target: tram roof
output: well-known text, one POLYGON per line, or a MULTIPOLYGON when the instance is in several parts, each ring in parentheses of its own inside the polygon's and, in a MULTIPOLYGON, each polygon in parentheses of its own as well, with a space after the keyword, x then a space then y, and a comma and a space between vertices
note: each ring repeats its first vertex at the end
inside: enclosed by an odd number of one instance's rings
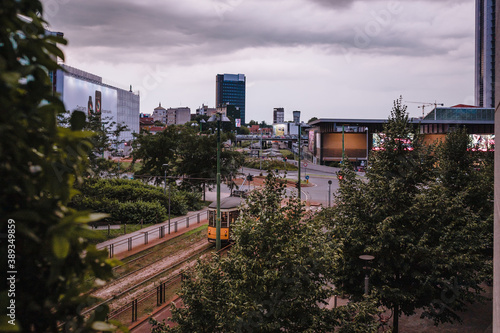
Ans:
MULTIPOLYGON (((229 197, 222 199, 220 203, 220 208, 223 209, 227 209, 236 208, 240 206, 244 200, 245 199, 243 199, 239 197, 229 197)), ((210 208, 216 209, 217 207, 217 202, 215 201, 208 206, 210 208)))

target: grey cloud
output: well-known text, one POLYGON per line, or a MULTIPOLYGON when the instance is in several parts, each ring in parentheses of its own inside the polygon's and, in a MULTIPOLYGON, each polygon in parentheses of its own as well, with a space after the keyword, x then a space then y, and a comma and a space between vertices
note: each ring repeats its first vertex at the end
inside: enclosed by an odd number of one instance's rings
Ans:
MULTIPOLYGON (((414 50, 424 51, 429 55, 449 52, 445 49, 432 44, 417 32, 407 28, 403 33, 397 29, 396 23, 385 27, 375 34, 366 34, 367 29, 371 21, 352 20, 351 25, 328 26, 325 22, 325 28, 312 30, 302 24, 296 24, 288 13, 256 13, 248 12, 240 13, 236 7, 221 18, 214 10, 211 14, 198 11, 180 11, 174 2, 167 1, 159 5, 140 5, 126 1, 110 0, 104 1, 88 0, 84 2, 68 2, 60 7, 58 12, 47 19, 56 28, 61 27, 68 38, 71 47, 84 48, 86 52, 108 54, 114 58, 137 60, 153 54, 166 60, 181 63, 196 59, 226 55, 247 48, 311 46, 322 46, 337 54, 339 46, 348 52, 357 53, 397 54, 414 56, 421 55, 414 50)), ((353 0, 330 1, 324 0, 310 0, 322 5, 346 8, 353 4, 353 0)), ((335 20, 337 15, 346 15, 345 12, 332 12, 330 19, 335 20)), ((254 7, 266 6, 266 2, 253 3, 254 7)), ((240 6, 252 4, 251 0, 245 0, 249 2, 240 6)), ((455 39, 462 36, 450 36, 455 39)))

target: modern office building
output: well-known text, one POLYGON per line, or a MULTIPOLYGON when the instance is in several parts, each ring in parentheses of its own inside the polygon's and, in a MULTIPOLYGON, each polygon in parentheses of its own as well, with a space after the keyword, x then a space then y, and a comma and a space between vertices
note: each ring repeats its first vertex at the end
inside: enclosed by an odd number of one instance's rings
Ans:
POLYGON ((66 65, 62 65, 63 70, 57 70, 56 75, 52 77, 57 92, 60 96, 67 110, 71 112, 77 110, 82 111, 87 115, 93 114, 113 122, 127 126, 127 130, 121 133, 120 140, 128 141, 133 139, 133 133, 139 133, 140 129, 139 121, 140 111, 140 99, 139 95, 133 92, 131 87, 128 91, 103 83, 101 77, 66 65))
POLYGON ((246 78, 244 74, 218 74, 216 77, 216 107, 222 107, 227 104, 233 105, 238 108, 240 114, 241 124, 245 124, 245 110, 246 88, 246 78))
POLYGON ((273 124, 282 123, 284 123, 284 108, 274 108, 273 113, 273 124))
POLYGON ((476 106, 490 108, 494 108, 495 86, 495 54, 496 44, 495 40, 496 14, 496 0, 476 0, 476 29, 475 66, 475 102, 476 106))

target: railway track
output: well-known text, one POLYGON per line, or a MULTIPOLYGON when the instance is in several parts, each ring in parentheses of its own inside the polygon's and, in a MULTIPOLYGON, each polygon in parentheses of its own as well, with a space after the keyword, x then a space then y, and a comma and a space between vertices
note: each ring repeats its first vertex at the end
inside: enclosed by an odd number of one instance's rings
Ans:
POLYGON ((99 288, 92 290, 90 294, 103 300, 85 311, 84 314, 88 313, 102 305, 107 304, 111 309, 119 307, 126 303, 132 298, 141 294, 141 291, 165 281, 168 280, 170 275, 177 275, 198 258, 211 251, 212 245, 206 243, 206 230, 202 230, 198 233, 179 238, 176 242, 169 242, 169 244, 160 246, 128 261, 115 268, 116 278, 107 284, 99 288))

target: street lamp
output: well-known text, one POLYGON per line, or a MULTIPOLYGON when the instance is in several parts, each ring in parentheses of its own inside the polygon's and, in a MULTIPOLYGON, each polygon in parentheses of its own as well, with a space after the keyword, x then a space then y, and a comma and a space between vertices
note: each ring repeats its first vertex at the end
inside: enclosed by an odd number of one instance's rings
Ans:
POLYGON ((261 131, 260 146, 260 152, 259 156, 260 162, 260 170, 262 170, 262 143, 263 129, 261 128, 259 128, 260 133, 261 131))
POLYGON ((328 180, 329 187, 328 198, 328 207, 331 207, 331 190, 332 180, 328 180))
POLYGON ((216 230, 216 250, 221 250, 221 242, 220 235, 221 223, 220 200, 220 165, 221 143, 220 130, 221 126, 221 122, 231 122, 226 116, 219 112, 218 112, 211 117, 210 116, 209 122, 217 122, 217 179, 216 177, 217 185, 217 207, 216 230))
POLYGON ((203 119, 201 119, 199 123, 200 123, 200 134, 202 131, 202 124, 206 123, 207 122, 203 119))
POLYGON ((365 255, 360 255, 359 258, 360 259, 366 262, 366 266, 363 267, 364 271, 365 269, 364 289, 365 295, 368 295, 369 293, 369 272, 371 268, 371 261, 375 259, 376 258, 372 255, 364 254, 365 255))
MULTIPOLYGON (((169 223, 168 224, 168 234, 170 234, 170 230, 171 214, 170 205, 171 207, 171 196, 170 185, 169 185, 168 204, 168 219, 169 223)), ((167 172, 168 164, 163 164, 162 167, 165 171, 164 173, 165 177, 164 190, 164 195, 166 195, 166 180, 167 180, 166 176, 167 172)))
POLYGON ((300 119, 297 119, 296 125, 297 123, 298 127, 298 181, 297 185, 298 191, 298 199, 301 200, 301 155, 301 126, 300 119))

